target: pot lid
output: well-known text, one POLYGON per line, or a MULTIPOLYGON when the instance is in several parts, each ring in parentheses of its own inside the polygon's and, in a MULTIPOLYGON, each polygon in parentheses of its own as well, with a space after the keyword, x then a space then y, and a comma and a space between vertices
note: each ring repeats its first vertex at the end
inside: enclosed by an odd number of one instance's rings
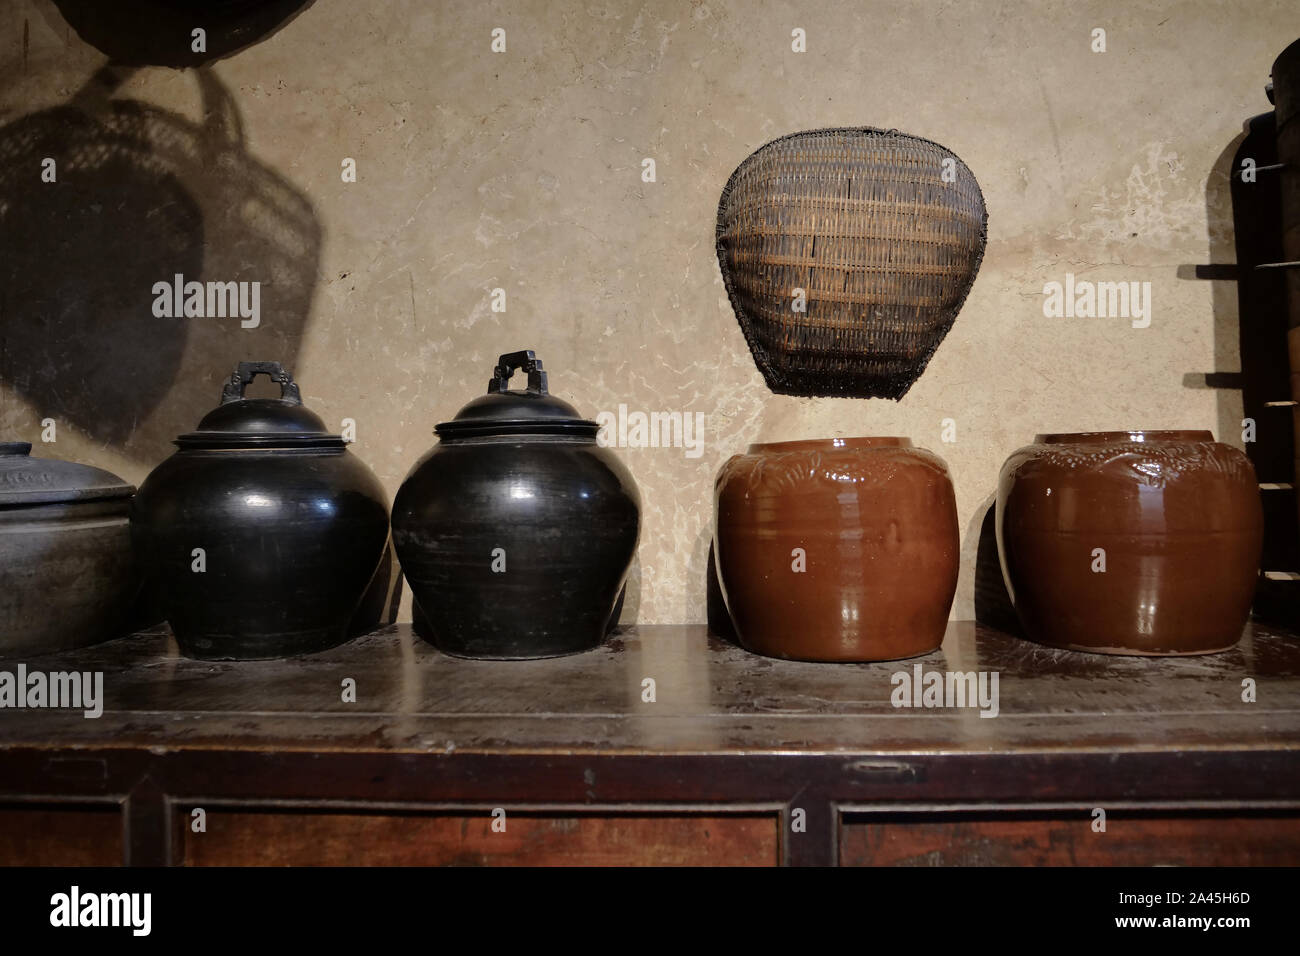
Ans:
POLYGON ((0 442, 0 508, 78 501, 89 501, 130 497, 136 488, 110 472, 90 466, 56 459, 34 458, 30 456, 32 445, 27 442, 0 442))
POLYGON ((582 418, 572 405, 550 394, 547 387, 547 374, 531 349, 500 355, 486 394, 466 404, 451 421, 438 424, 434 430, 440 437, 447 438, 511 434, 561 434, 595 436, 600 427, 597 422, 582 418), (527 373, 527 387, 523 389, 508 389, 510 378, 517 369, 527 373))
POLYGON ((178 437, 174 443, 183 448, 306 447, 344 447, 342 436, 329 433, 320 417, 302 405, 299 389, 288 372, 277 362, 241 362, 224 385, 220 405, 203 417, 195 431, 178 437), (244 398, 244 393, 249 383, 259 374, 265 374, 281 386, 281 397, 277 399, 244 398))

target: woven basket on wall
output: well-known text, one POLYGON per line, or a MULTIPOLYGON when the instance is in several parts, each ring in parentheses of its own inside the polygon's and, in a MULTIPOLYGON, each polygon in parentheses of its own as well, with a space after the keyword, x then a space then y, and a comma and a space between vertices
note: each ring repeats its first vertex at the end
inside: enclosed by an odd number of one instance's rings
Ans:
POLYGON ((717 219, 717 252, 727 292, 759 369, 773 392, 790 395, 901 398, 918 378, 954 320, 974 280, 984 251, 987 215, 974 174, 954 154, 935 143, 901 133, 868 127, 802 131, 763 145, 735 170, 722 194, 717 219), (795 289, 803 289, 806 311, 797 310, 795 289))

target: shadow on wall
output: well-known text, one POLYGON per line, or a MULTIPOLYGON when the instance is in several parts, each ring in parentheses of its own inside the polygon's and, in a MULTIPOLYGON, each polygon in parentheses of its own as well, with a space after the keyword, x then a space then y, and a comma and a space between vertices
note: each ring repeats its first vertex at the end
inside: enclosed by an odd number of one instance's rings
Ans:
POLYGON ((706 609, 708 629, 711 633, 739 646, 739 639, 729 615, 716 570, 714 542, 710 533, 707 553, 706 584, 706 609))
POLYGON ((297 190, 251 157, 244 148, 238 111, 227 90, 210 70, 195 71, 205 116, 199 124, 147 104, 112 96, 134 69, 108 66, 91 78, 67 105, 29 115, 0 129, 0 226, 9 252, 0 264, 0 378, 31 404, 38 415, 64 422, 150 466, 169 454, 175 434, 188 430, 220 399, 220 381, 243 359, 274 359, 294 368, 310 309, 322 234, 311 205, 297 190), (174 288, 178 274, 184 283, 203 283, 201 296, 183 296, 181 317, 175 317, 176 299, 154 289, 161 282, 174 288), (237 296, 240 307, 223 319, 207 313, 226 311, 237 296))
POLYGON ((640 547, 638 547, 629 570, 628 575, 611 618, 611 629, 617 629, 635 627, 639 619, 642 600, 642 566, 640 556, 640 547))
POLYGON ((1242 418, 1256 422, 1256 440, 1243 444, 1262 482, 1289 482, 1292 469, 1292 431, 1284 409, 1271 408, 1266 404, 1287 398, 1289 369, 1286 348, 1286 292, 1280 271, 1255 269, 1256 264, 1281 260, 1280 197, 1276 173, 1266 170, 1276 162, 1274 116, 1272 112, 1251 118, 1245 123, 1246 134, 1234 137, 1217 158, 1205 180, 1209 263, 1179 267, 1179 278, 1210 281, 1214 319, 1215 369, 1208 373, 1186 373, 1185 387, 1217 389, 1215 438, 1230 444, 1241 444, 1242 418), (1245 160, 1264 169, 1245 181, 1241 174, 1245 160))
POLYGON ((1265 403, 1287 398, 1289 369, 1286 351, 1286 294, 1281 272, 1255 269, 1255 264, 1281 260, 1280 194, 1277 174, 1267 169, 1276 163, 1276 136, 1273 112, 1254 116, 1244 124, 1246 132, 1233 138, 1222 150, 1208 173, 1205 187, 1209 264, 1179 267, 1179 278, 1211 281, 1215 367, 1210 373, 1188 373, 1183 380, 1187 387, 1217 389, 1217 440, 1239 445, 1243 418, 1253 419, 1257 425, 1256 441, 1244 445, 1262 481, 1289 481, 1292 468, 1292 433, 1284 411, 1270 408, 1265 403), (1246 161, 1263 170, 1244 180, 1241 172, 1246 161))
MULTIPOLYGON (((1246 121, 1247 133, 1233 157, 1230 178, 1233 221, 1233 251, 1238 268, 1236 292, 1241 360, 1243 416, 1256 422, 1256 441, 1244 445, 1260 482, 1273 487, 1262 493, 1266 529, 1262 562, 1264 570, 1294 570, 1300 563, 1300 541, 1297 536, 1295 491, 1290 487, 1296 478, 1292 409, 1278 404, 1291 396, 1286 275, 1284 269, 1256 269, 1259 263, 1276 263, 1287 258, 1283 250, 1281 177, 1277 171, 1257 172, 1250 183, 1239 174, 1245 160, 1267 169, 1278 163, 1276 117, 1272 111, 1246 121)), ((1262 580, 1255 605, 1257 612, 1294 624, 1296 620, 1294 583, 1262 580)))
MULTIPOLYGON (((1276 114, 1271 111, 1246 120, 1243 133, 1234 137, 1219 154, 1207 175, 1205 193, 1210 262, 1179 266, 1178 278, 1212 281, 1215 371, 1184 375, 1186 388, 1217 388, 1217 439, 1244 448, 1262 485, 1265 530, 1261 563, 1263 570, 1290 570, 1300 564, 1300 542, 1295 521, 1294 440, 1290 408, 1283 405, 1289 394, 1287 294, 1283 269, 1256 267, 1285 260, 1282 242, 1282 198, 1277 151, 1276 114), (1243 440, 1244 422, 1254 422, 1254 441, 1243 440)), ((1254 605, 1256 615, 1294 625, 1296 616, 1293 583, 1261 578, 1254 605)))
POLYGON ((1216 390, 1216 421, 1213 428, 1215 439, 1239 446, 1241 427, 1241 364, 1246 344, 1239 315, 1236 283, 1231 279, 1236 270, 1230 264, 1235 262, 1232 191, 1231 182, 1236 156, 1244 138, 1239 135, 1233 139, 1217 157, 1207 175, 1205 187, 1206 230, 1210 264, 1205 266, 1182 267, 1177 271, 1180 278, 1210 280, 1211 307, 1213 316, 1213 344, 1214 370, 1205 373, 1191 372, 1184 375, 1184 387, 1216 390))
MULTIPOLYGON (((1230 444, 1242 445, 1253 463, 1259 481, 1272 487, 1261 496, 1266 517, 1262 564, 1265 570, 1294 568, 1300 559, 1295 520, 1295 491, 1288 490, 1293 478, 1294 442, 1289 407, 1268 404, 1286 400, 1290 392, 1287 347, 1287 309, 1285 279, 1281 269, 1256 269, 1258 264, 1282 261, 1281 196, 1277 165, 1275 113, 1270 112, 1247 119, 1244 134, 1234 137, 1219 154, 1206 179, 1206 205, 1210 263, 1180 266, 1179 278, 1211 281, 1215 340, 1215 371, 1206 374, 1188 373, 1183 379, 1188 388, 1218 388, 1216 437, 1230 444), (1242 442, 1243 419, 1255 422, 1255 441, 1242 442)), ((1255 603, 1256 613, 1293 620, 1294 610, 1278 615, 1276 608, 1295 604, 1288 587, 1262 579, 1255 603)))
MULTIPOLYGON (((1257 422, 1257 440, 1245 446, 1262 482, 1290 482, 1293 465, 1293 438, 1288 408, 1266 405, 1288 397, 1290 369, 1287 354, 1286 286, 1281 270, 1256 270, 1256 264, 1284 259, 1281 240, 1281 193, 1277 172, 1256 172, 1251 183, 1243 180, 1241 172, 1247 159, 1258 167, 1271 167, 1277 162, 1274 114, 1270 112, 1246 121, 1246 136, 1236 138, 1225 151, 1226 163, 1216 165, 1207 188, 1207 207, 1211 191, 1217 187, 1231 197, 1226 234, 1217 237, 1211 232, 1211 262, 1235 262, 1236 281, 1214 282, 1216 317, 1221 310, 1233 319, 1223 330, 1225 349, 1235 347, 1240 353, 1242 413, 1257 422)), ((1241 422, 1221 415, 1225 436, 1241 429, 1241 422)))
POLYGON ((987 497, 976 510, 963 541, 976 541, 976 550, 974 568, 974 613, 976 621, 1013 635, 1024 636, 1003 576, 996 542, 996 491, 987 497))
MULTIPOLYGON (((0 384, 30 405, 37 418, 50 418, 150 468, 173 452, 172 440, 219 403, 222 382, 242 360, 277 360, 294 371, 312 307, 322 231, 310 201, 290 183, 251 156, 245 145, 240 113, 229 91, 207 64, 267 38, 310 4, 307 0, 56 0, 54 5, 78 35, 110 59, 65 105, 27 115, 0 128, 0 235, 5 236, 5 255, 0 261, 0 384), (199 121, 117 94, 142 66, 190 67, 202 100, 199 121), (193 50, 195 28, 204 29, 204 50, 193 50)), ((390 552, 357 619, 388 618, 400 592, 390 552)))
MULTIPOLYGON (((1300 563, 1300 539, 1296 527, 1295 454, 1292 409, 1282 404, 1291 396, 1291 369, 1288 357, 1288 307, 1285 269, 1256 267, 1288 259, 1283 246, 1282 210, 1283 206, 1276 114, 1270 111, 1247 120, 1245 137, 1238 137, 1222 186, 1231 196, 1231 231, 1221 247, 1212 246, 1212 262, 1235 261, 1235 282, 1221 281, 1229 301, 1239 318, 1233 331, 1240 345, 1242 417, 1255 421, 1255 441, 1244 444, 1260 482, 1268 487, 1261 495, 1265 520, 1262 566, 1265 571, 1293 571, 1300 563), (1252 176, 1242 176, 1243 163, 1255 166, 1252 176)), ((1262 578, 1253 605, 1257 616, 1295 626, 1297 620, 1295 582, 1262 578)))

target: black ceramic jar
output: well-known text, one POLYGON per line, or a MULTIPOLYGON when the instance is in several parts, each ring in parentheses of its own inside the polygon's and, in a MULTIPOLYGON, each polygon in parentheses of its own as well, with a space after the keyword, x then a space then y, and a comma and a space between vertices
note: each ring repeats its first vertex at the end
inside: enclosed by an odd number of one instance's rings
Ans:
POLYGON ((297 386, 278 363, 241 363, 224 387, 221 405, 203 418, 196 431, 177 438, 179 450, 150 473, 133 502, 131 523, 134 545, 183 653, 205 659, 258 659, 309 653, 340 643, 384 552, 388 531, 385 491, 367 466, 347 451, 342 437, 327 433, 321 419, 302 405, 297 386), (246 384, 258 374, 267 374, 283 389, 280 399, 245 399, 246 384))
POLYGON ((0 657, 37 654, 90 645, 126 631, 129 610, 138 590, 138 578, 132 560, 128 513, 133 487, 107 471, 71 462, 31 457, 29 442, 0 442, 0 657))
POLYGON ((640 498, 634 479, 612 451, 597 444, 598 423, 580 417, 571 405, 547 393, 547 375, 531 350, 502 355, 485 395, 470 402, 450 421, 435 426, 440 443, 416 464, 398 491, 393 512, 394 545, 431 638, 440 649, 458 656, 500 659, 540 658, 575 653, 599 645, 612 623, 639 537, 640 498), (509 390, 509 380, 516 369, 527 373, 527 389, 509 390))

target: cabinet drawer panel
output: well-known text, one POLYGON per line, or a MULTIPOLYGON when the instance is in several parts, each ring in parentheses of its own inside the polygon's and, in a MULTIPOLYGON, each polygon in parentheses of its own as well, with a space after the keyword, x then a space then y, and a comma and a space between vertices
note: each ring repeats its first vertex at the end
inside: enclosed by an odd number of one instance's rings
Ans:
POLYGON ((184 861, 192 865, 694 865, 706 864, 771 865, 777 862, 780 825, 776 814, 583 814, 563 815, 506 811, 505 832, 494 832, 488 813, 466 814, 257 810, 212 808, 206 814, 206 833, 188 832, 190 813, 185 811, 184 861))
POLYGON ((1093 832, 1091 810, 890 814, 846 813, 842 819, 840 852, 843 865, 951 866, 1190 865, 1252 866, 1300 864, 1300 811, 1164 812, 1116 810, 1107 814, 1105 832, 1093 832))
POLYGON ((123 863, 122 818, 120 808, 115 806, 43 806, 0 804, 0 866, 119 866, 123 863))

